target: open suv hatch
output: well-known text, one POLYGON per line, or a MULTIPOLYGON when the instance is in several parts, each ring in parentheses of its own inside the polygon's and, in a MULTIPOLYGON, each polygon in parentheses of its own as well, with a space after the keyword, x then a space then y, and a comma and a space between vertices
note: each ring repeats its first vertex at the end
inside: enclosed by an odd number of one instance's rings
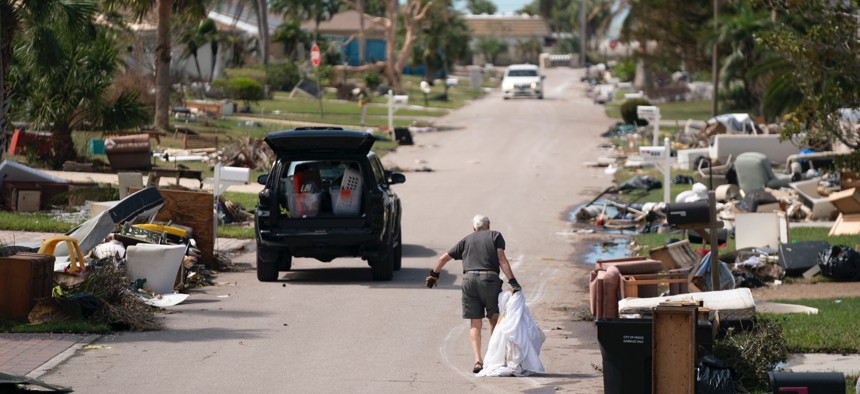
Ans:
POLYGON ((257 181, 264 186, 255 209, 255 234, 257 246, 257 275, 259 281, 276 281, 280 271, 289 271, 293 257, 310 257, 327 263, 338 257, 360 257, 368 261, 374 280, 391 280, 395 271, 401 268, 401 202, 391 185, 405 182, 405 175, 385 170, 378 156, 370 150, 376 139, 367 132, 328 128, 302 128, 271 133, 264 139, 277 156, 269 174, 260 176, 257 181))

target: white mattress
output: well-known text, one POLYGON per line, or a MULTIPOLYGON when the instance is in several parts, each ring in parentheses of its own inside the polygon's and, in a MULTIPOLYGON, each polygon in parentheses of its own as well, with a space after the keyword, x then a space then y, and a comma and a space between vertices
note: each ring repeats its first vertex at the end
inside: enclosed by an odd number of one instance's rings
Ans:
POLYGON ((619 301, 619 313, 622 317, 651 316, 655 307, 660 303, 666 301, 702 300, 705 307, 719 311, 720 320, 748 320, 755 317, 755 303, 749 288, 737 288, 737 289, 709 292, 701 292, 662 297, 640 298, 627 298, 619 301))

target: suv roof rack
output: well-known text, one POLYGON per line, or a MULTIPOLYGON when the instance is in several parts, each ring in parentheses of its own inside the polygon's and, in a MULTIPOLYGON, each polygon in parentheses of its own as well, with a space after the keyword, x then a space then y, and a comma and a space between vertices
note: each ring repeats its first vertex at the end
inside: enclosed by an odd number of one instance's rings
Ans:
POLYGON ((297 127, 293 130, 345 130, 341 127, 321 126, 305 126, 301 127, 297 127))

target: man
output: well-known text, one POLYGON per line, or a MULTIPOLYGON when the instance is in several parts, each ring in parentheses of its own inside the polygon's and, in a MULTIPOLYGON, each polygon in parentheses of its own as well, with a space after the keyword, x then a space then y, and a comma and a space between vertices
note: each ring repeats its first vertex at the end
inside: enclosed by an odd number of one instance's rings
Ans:
POLYGON ((438 259, 435 267, 426 279, 427 288, 435 286, 442 268, 452 259, 463 260, 462 300, 463 318, 470 320, 470 341, 476 362, 473 368, 473 373, 479 373, 483 368, 483 360, 481 350, 481 333, 483 317, 488 317, 491 335, 498 320, 499 309, 498 298, 503 283, 499 276, 501 270, 509 280, 512 292, 520 291, 521 287, 516 280, 504 252, 506 243, 500 232, 490 230, 490 218, 480 214, 473 217, 473 232, 464 238, 438 259))

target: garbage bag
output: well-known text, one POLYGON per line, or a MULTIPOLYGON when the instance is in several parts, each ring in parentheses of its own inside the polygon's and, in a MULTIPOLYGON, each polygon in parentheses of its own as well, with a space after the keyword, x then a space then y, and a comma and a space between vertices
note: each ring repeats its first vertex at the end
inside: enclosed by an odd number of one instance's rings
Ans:
POLYGON ((724 362, 700 346, 697 351, 699 355, 696 366, 696 388, 695 392, 698 394, 735 394, 734 383, 730 367, 724 362))
POLYGON ((860 280, 860 254, 851 247, 844 245, 835 245, 830 248, 820 251, 818 257, 818 264, 824 276, 837 280, 852 281, 856 281, 860 280))
POLYGON ((658 189, 663 187, 662 182, 652 177, 648 176, 634 176, 618 186, 618 190, 622 191, 635 190, 642 190, 649 191, 653 189, 658 189))
POLYGON ((503 291, 499 296, 500 318, 490 338, 488 348, 484 358, 484 369, 476 376, 527 376, 533 373, 541 373, 545 371, 539 356, 541 347, 545 339, 545 335, 532 319, 522 291, 514 293, 503 291))

